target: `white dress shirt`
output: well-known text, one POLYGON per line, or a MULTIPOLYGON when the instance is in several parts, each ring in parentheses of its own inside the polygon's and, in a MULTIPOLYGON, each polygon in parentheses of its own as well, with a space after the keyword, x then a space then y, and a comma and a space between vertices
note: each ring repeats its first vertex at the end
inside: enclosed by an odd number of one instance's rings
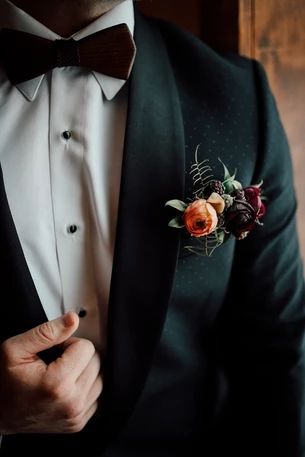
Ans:
MULTIPOLYGON (((112 269, 123 150, 127 108, 127 84, 123 81, 77 67, 55 68, 45 75, 15 86, 8 81, 4 71, 0 67, 0 158, 8 201, 27 264, 43 307, 48 319, 52 319, 69 310, 82 311, 79 328, 76 335, 90 339, 101 351, 105 349, 107 310, 112 269)), ((54 40, 60 37, 7 0, 0 0, 0 27, 13 28, 54 40)), ((77 40, 97 31, 122 22, 127 24, 132 34, 134 29, 134 14, 132 0, 127 0, 72 36, 77 40)))

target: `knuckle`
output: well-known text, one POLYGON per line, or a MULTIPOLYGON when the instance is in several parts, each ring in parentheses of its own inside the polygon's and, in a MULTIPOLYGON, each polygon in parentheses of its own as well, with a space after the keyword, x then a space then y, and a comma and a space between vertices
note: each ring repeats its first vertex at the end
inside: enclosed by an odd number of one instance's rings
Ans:
POLYGON ((70 432, 73 433, 79 432, 85 427, 87 423, 97 410, 97 404, 95 404, 93 408, 91 410, 89 414, 84 415, 82 414, 68 421, 68 427, 70 432))
POLYGON ((54 401, 60 401, 65 398, 69 391, 65 383, 48 379, 46 378, 42 384, 42 389, 45 395, 54 401))
POLYGON ((69 423, 69 424, 73 426, 73 425, 78 424, 80 416, 82 415, 83 411, 83 406, 80 401, 74 400, 70 400, 65 403, 64 408, 64 416, 69 423))
POLYGON ((42 341, 46 343, 49 343, 53 342, 55 337, 53 328, 50 322, 44 322, 44 323, 37 327, 33 329, 33 336, 40 341, 42 341))
POLYGON ((74 420, 69 423, 68 428, 70 433, 77 433, 81 431, 84 427, 85 426, 85 422, 81 420, 74 420))
POLYGON ((94 344, 90 341, 85 339, 79 339, 77 343, 75 343, 79 346, 79 350, 81 351, 88 356, 92 357, 95 352, 95 348, 94 344))

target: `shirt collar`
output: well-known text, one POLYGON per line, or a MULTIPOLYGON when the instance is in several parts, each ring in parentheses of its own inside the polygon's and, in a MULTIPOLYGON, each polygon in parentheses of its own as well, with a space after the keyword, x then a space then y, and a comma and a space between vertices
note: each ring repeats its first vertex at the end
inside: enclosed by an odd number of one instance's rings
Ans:
MULTIPOLYGON (((48 39, 53 40, 63 38, 49 29, 24 11, 16 6, 8 0, 2 0, 0 3, 0 29, 4 27, 30 33, 48 39)), ((78 40, 98 31, 121 23, 126 23, 132 35, 134 32, 134 12, 132 0, 126 0, 70 37, 78 40)), ((93 71, 93 73, 101 88, 107 100, 112 100, 124 85, 126 81, 110 77, 93 71)), ((34 100, 44 77, 43 75, 33 79, 16 85, 20 92, 30 101, 34 100)))

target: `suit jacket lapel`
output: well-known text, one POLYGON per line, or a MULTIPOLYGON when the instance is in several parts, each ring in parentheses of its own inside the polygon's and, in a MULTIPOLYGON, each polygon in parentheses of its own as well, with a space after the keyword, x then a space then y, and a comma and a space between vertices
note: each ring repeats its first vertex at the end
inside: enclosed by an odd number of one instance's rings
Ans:
POLYGON ((182 116, 174 79, 162 37, 152 31, 143 18, 137 16, 135 34, 137 45, 137 54, 130 85, 129 111, 122 174, 116 245, 109 311, 108 356, 106 363, 106 375, 102 411, 104 410, 108 432, 112 435, 124 421, 134 405, 142 389, 162 327, 171 293, 171 289, 176 265, 179 240, 178 232, 168 227, 168 216, 163 205, 170 199, 183 197, 184 177, 184 142, 182 116))
POLYGON ((46 316, 37 293, 25 259, 9 207, 7 200, 1 166, 0 168, 0 213, 1 217, 0 230, 0 276, 1 298, 1 310, 0 341, 29 329, 47 320, 46 316))

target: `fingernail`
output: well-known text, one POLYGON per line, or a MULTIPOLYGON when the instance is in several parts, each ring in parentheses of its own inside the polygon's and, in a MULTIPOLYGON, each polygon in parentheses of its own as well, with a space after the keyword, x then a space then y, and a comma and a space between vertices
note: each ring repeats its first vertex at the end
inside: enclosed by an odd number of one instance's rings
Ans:
POLYGON ((69 327, 73 326, 75 322, 74 313, 70 312, 68 312, 62 316, 62 321, 63 319, 64 325, 65 327, 69 327))

